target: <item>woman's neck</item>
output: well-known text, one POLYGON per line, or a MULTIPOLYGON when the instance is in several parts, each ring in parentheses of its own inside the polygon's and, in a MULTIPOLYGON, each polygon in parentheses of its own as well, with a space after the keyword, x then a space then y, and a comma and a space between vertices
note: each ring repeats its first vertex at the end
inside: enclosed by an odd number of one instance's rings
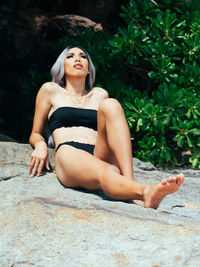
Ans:
POLYGON ((80 96, 85 95, 85 79, 80 79, 81 78, 77 79, 66 79, 66 87, 65 85, 66 90, 69 90, 75 94, 80 95, 80 96))

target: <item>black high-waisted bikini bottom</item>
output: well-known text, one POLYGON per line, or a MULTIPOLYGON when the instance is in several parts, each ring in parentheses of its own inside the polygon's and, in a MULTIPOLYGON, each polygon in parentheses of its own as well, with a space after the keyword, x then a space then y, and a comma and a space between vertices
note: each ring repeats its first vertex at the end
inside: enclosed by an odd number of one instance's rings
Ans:
POLYGON ((74 147, 85 151, 93 155, 94 153, 94 147, 96 146, 89 144, 82 143, 71 141, 69 142, 65 142, 61 143, 57 146, 56 151, 57 152, 59 148, 63 145, 69 145, 74 147))

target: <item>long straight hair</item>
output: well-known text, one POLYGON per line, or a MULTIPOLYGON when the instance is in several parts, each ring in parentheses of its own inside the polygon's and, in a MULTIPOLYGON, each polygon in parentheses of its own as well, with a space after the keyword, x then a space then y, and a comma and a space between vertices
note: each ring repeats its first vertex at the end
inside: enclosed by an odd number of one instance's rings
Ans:
POLYGON ((52 81, 57 83, 58 84, 62 87, 66 86, 65 85, 65 79, 64 62, 69 51, 71 49, 75 47, 76 47, 82 50, 86 55, 88 62, 88 70, 89 72, 87 76, 86 75, 85 88, 87 90, 89 90, 93 88, 93 85, 95 81, 95 68, 93 63, 89 55, 85 49, 80 46, 67 46, 62 52, 57 59, 51 70, 52 81))

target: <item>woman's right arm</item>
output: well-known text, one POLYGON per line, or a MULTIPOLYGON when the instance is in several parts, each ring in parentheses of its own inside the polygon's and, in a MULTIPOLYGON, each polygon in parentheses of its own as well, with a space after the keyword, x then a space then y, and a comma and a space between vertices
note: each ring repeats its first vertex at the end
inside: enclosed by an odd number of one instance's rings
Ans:
POLYGON ((34 149, 31 155, 31 159, 29 173, 32 177, 37 174, 38 177, 41 173, 44 166, 49 170, 50 170, 49 165, 49 161, 48 150, 47 145, 43 136, 43 132, 44 128, 48 115, 49 112, 51 108, 51 99, 53 88, 53 84, 51 83, 45 83, 40 89, 38 93, 36 98, 35 111, 32 131, 29 140, 30 143, 34 149))

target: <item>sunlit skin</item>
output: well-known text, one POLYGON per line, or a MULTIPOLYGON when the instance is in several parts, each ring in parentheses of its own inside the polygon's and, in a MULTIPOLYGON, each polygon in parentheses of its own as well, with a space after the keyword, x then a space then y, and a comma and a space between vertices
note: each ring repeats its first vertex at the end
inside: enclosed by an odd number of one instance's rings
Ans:
POLYGON ((92 129, 83 127, 61 128, 54 130, 53 135, 56 147, 60 143, 68 141, 76 141, 95 145, 94 156, 85 151, 66 145, 61 146, 56 154, 55 163, 57 176, 61 183, 68 187, 74 188, 81 187, 90 190, 96 190, 101 189, 112 198, 120 200, 141 200, 145 208, 157 208, 159 204, 166 195, 176 192, 184 180, 184 175, 180 174, 163 180, 159 183, 149 185, 136 182, 133 177, 133 171, 132 152, 130 134, 122 107, 118 101, 108 97, 108 93, 104 89, 97 87, 92 88, 88 93, 85 89, 85 80, 88 73, 88 61, 86 55, 81 49, 75 47, 69 50, 64 63, 65 70, 66 84, 64 89, 54 82, 45 83, 40 89, 36 99, 36 105, 32 132, 30 138, 30 143, 34 149, 32 154, 29 172, 31 176, 40 175, 44 166, 49 170, 48 149, 42 134, 46 120, 57 108, 65 106, 75 106, 72 100, 79 97, 84 105, 82 108, 98 110, 98 133, 92 129))
POLYGON ((65 71, 67 78, 67 80, 71 79, 74 77, 77 81, 77 78, 85 80, 85 78, 88 73, 88 61, 86 55, 83 51, 78 48, 72 48, 68 54, 66 58, 64 63, 65 71))

